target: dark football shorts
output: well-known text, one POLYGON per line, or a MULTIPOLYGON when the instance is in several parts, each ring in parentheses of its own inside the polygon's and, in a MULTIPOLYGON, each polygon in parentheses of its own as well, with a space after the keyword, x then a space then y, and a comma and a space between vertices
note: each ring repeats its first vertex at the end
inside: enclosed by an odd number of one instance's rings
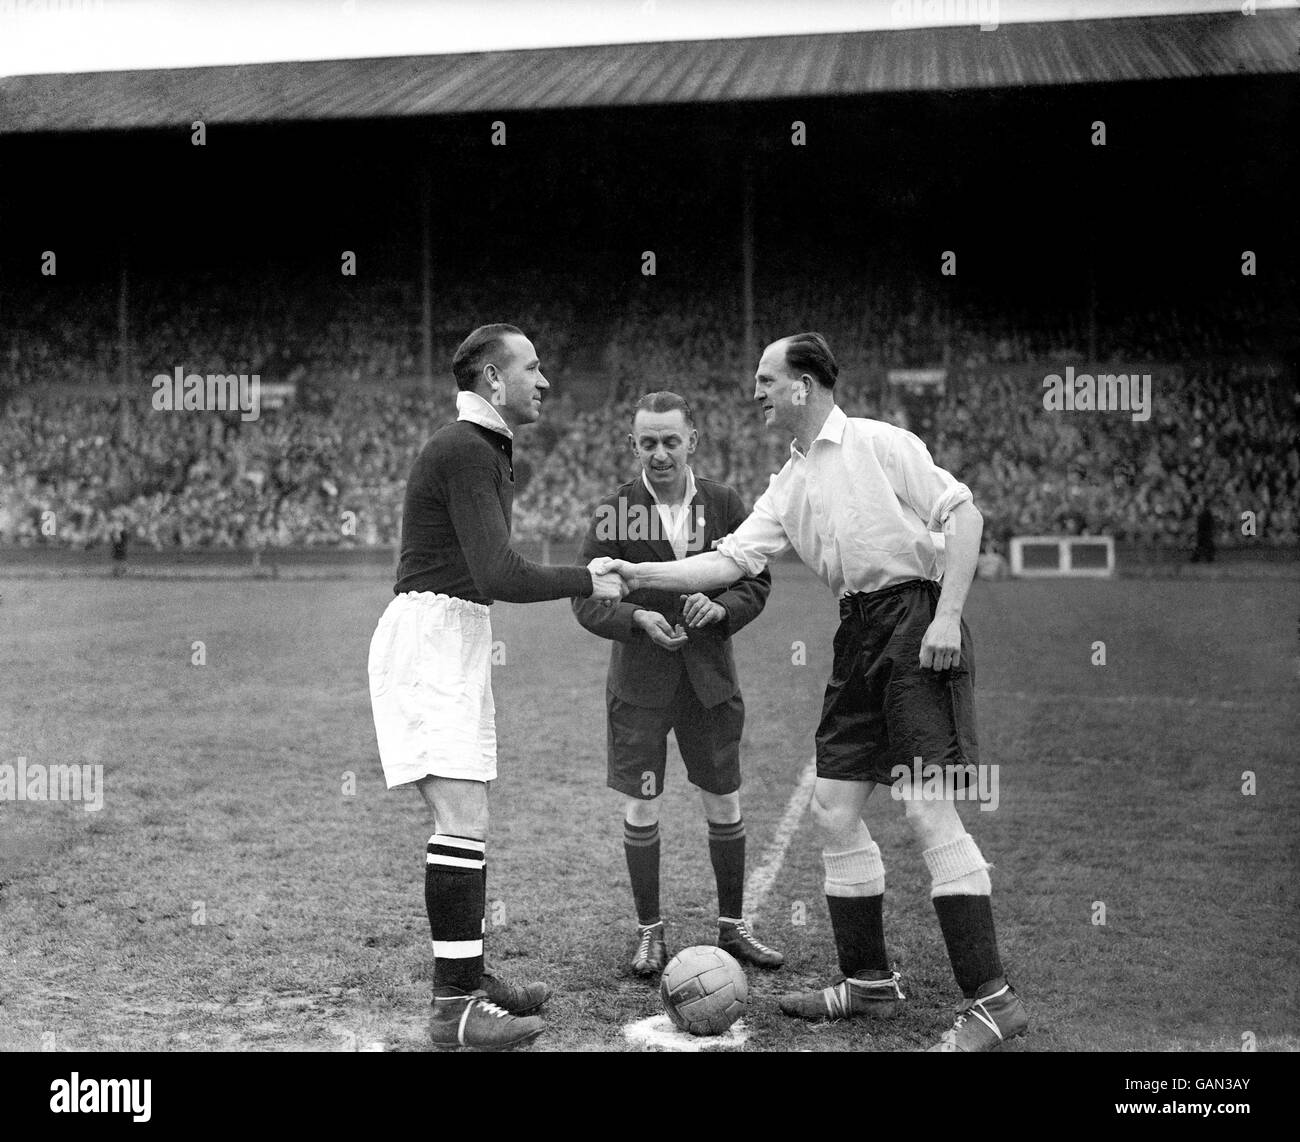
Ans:
POLYGON ((608 786, 622 793, 647 800, 659 796, 664 790, 668 731, 673 730, 689 781, 704 791, 720 795, 734 792, 740 788, 740 745, 744 721, 744 703, 739 693, 709 708, 702 706, 689 682, 684 676, 671 703, 661 708, 638 707, 622 700, 607 690, 608 761, 608 786))
MULTIPOLYGON (((834 640, 834 659, 816 739, 816 769, 818 777, 894 784, 893 768, 901 764, 911 771, 918 756, 922 767, 978 765, 973 689, 974 664, 971 640, 965 621, 961 622, 961 662, 956 668, 938 672, 919 666, 920 644, 934 616, 940 584, 918 578, 873 592, 845 596, 840 603, 841 623, 834 640)), ((955 771, 957 788, 965 788, 968 780, 964 771, 955 771)))

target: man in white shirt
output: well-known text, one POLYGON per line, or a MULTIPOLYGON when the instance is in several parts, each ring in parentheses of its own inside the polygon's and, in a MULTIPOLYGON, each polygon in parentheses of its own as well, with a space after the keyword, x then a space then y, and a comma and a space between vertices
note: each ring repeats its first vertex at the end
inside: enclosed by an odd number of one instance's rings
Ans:
POLYGON ((633 589, 709 591, 753 574, 791 548, 826 583, 840 603, 841 620, 816 743, 817 773, 812 812, 821 834, 827 898, 843 981, 818 991, 781 997, 782 1011, 808 1019, 895 1016, 904 997, 887 958, 882 921, 884 865, 861 814, 876 783, 895 787, 931 875, 931 895, 962 998, 954 1025, 931 1050, 988 1051, 1027 1029, 1024 1006, 1003 975, 996 943, 986 862, 958 816, 953 797, 976 773, 972 648, 961 613, 978 559, 982 520, 968 489, 936 465, 917 436, 883 422, 847 417, 833 399, 838 367, 823 336, 803 332, 768 345, 759 363, 754 392, 770 427, 793 435, 790 458, 740 526, 713 551, 669 563, 611 563, 633 589), (913 775, 939 766, 947 780, 916 789, 913 777, 896 778, 900 765, 913 775))

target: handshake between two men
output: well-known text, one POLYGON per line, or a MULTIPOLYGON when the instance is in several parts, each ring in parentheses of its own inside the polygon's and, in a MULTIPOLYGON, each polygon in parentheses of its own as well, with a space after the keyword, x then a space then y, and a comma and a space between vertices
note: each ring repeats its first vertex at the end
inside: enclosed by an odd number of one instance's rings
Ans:
MULTIPOLYGON (((656 565, 638 564, 608 557, 596 557, 587 565, 594 585, 591 598, 610 606, 620 602, 632 591, 651 584, 644 581, 653 574, 656 580, 653 585, 660 588, 675 588, 686 584, 671 581, 680 565, 656 565)), ((687 628, 702 628, 718 622, 726 617, 726 609, 699 590, 689 594, 682 594, 682 621, 674 626, 660 613, 646 609, 639 609, 632 619, 654 644, 667 651, 676 651, 688 641, 687 628)), ((729 579, 737 576, 725 575, 729 579)))

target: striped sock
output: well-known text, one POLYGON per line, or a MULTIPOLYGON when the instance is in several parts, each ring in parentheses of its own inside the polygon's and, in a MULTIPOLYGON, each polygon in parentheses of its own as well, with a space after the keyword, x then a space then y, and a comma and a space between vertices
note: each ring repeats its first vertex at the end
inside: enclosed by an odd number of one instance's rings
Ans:
POLYGON ((745 861, 745 826, 742 818, 733 823, 708 822, 709 851, 716 878, 720 917, 743 917, 743 909, 745 861))
POLYGON ((660 835, 658 822, 644 827, 624 821, 624 848, 639 925, 646 926, 660 921, 660 835))
POLYGON ((425 898, 435 959, 434 988, 450 987, 465 991, 477 989, 483 972, 484 889, 485 844, 482 840, 437 833, 429 838, 426 853, 425 898))

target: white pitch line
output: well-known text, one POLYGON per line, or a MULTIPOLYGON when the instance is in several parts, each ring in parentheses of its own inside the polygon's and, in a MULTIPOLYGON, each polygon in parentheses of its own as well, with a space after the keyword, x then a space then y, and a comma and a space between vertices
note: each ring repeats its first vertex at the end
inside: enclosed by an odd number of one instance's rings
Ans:
POLYGON ((745 887, 746 912, 752 917, 758 914, 781 869, 789 846, 811 799, 816 777, 816 757, 808 761, 788 802, 775 834, 764 853, 761 863, 752 872, 745 887))
POLYGON ((1122 705, 1137 706, 1143 705, 1235 710, 1240 709, 1264 709, 1264 704, 1257 702, 1207 699, 1160 695, 1082 695, 1078 694, 980 690, 976 689, 976 696, 1021 702, 1041 701, 1045 702, 1064 701, 1082 704, 1122 705))

